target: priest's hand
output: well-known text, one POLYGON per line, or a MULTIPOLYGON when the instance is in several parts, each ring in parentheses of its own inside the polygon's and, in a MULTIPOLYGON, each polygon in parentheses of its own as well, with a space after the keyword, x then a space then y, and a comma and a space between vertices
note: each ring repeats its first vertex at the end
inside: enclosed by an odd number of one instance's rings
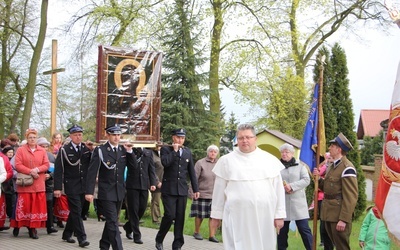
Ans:
POLYGON ((284 220, 282 219, 275 219, 274 221, 274 225, 276 229, 277 233, 278 235, 280 231, 280 230, 283 226, 284 224, 284 220))

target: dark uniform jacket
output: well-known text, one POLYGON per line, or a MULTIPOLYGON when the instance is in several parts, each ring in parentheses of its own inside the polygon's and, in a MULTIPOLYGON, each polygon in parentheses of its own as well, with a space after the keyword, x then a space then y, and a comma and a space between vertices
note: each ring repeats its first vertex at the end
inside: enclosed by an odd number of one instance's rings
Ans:
POLYGON ((180 157, 180 152, 175 152, 172 147, 168 146, 163 146, 160 151, 161 155, 161 161, 164 168, 164 175, 163 175, 161 191, 163 194, 183 196, 188 196, 188 190, 187 177, 189 176, 193 190, 193 192, 198 192, 198 185, 191 152, 188 148, 182 148, 182 154, 180 157))
POLYGON ((331 222, 337 222, 340 220, 351 224, 353 214, 358 198, 358 187, 356 170, 351 162, 344 155, 340 160, 328 167, 326 175, 324 180, 320 179, 319 184, 324 193, 324 200, 322 201, 321 220, 331 222))
POLYGON ((137 166, 128 166, 127 170, 126 189, 147 190, 152 186, 155 186, 157 183, 157 179, 155 173, 155 168, 153 158, 152 151, 147 149, 133 149, 138 152, 137 159, 137 166))
POLYGON ((125 198, 125 187, 124 174, 126 166, 137 168, 136 158, 133 154, 127 153, 125 148, 122 146, 118 146, 118 153, 114 152, 111 145, 108 142, 95 148, 93 153, 88 172, 86 194, 94 194, 96 179, 98 177, 98 200, 121 201, 125 198))
POLYGON ((86 186, 86 177, 91 157, 91 153, 89 149, 85 144, 81 143, 81 151, 78 153, 71 142, 61 147, 57 155, 55 163, 54 178, 54 190, 62 190, 62 184, 64 184, 64 191, 66 195, 79 194, 84 194, 86 186))

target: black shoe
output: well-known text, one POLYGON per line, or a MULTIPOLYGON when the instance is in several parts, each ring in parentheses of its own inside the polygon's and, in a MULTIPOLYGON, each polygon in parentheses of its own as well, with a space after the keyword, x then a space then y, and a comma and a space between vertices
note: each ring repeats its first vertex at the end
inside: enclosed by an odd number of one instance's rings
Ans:
POLYGON ((53 227, 52 228, 48 228, 47 230, 47 234, 56 233, 59 231, 53 227))
POLYGON ((64 225, 62 221, 60 220, 57 221, 57 226, 60 228, 64 228, 64 225))
POLYGON ((34 239, 38 239, 39 238, 37 234, 37 230, 34 228, 29 228, 28 231, 29 229, 29 234, 30 238, 34 239))
POLYGON ((84 240, 80 242, 79 244, 80 248, 81 246, 82 248, 90 245, 90 242, 86 241, 88 240, 84 240))
POLYGON ((75 243, 76 242, 73 238, 69 237, 70 238, 61 238, 68 243, 75 243))
POLYGON ((14 228, 13 231, 13 236, 16 237, 19 235, 19 228, 14 228))
POLYGON ((181 247, 177 247, 179 248, 173 248, 173 250, 181 250, 181 247))
POLYGON ((130 228, 127 227, 127 224, 124 224, 123 226, 123 230, 124 229, 126 233, 126 237, 131 240, 133 239, 133 235, 130 228))
POLYGON ((87 220, 87 216, 85 214, 83 217, 82 215, 82 220, 86 221, 87 220))
POLYGON ((140 239, 136 239, 135 238, 134 243, 139 244, 143 244, 143 241, 140 239))
POLYGON ((99 220, 104 221, 106 220, 105 216, 101 215, 98 215, 98 221, 101 221, 99 220))
POLYGON ((159 250, 163 250, 163 244, 159 242, 156 242, 155 245, 156 249, 159 250))
POLYGON ((209 241, 217 243, 219 243, 219 240, 217 238, 213 237, 209 237, 209 241))
POLYGON ((0 227, 0 231, 2 231, 10 229, 10 227, 0 227))

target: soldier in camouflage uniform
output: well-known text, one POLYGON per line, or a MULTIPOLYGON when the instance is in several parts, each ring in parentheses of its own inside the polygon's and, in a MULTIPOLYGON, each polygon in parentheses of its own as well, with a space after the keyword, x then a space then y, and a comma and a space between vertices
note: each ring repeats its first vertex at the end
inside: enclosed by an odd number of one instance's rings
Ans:
MULTIPOLYGON (((319 183, 321 189, 324 193, 324 200, 322 201, 321 216, 321 220, 325 222, 326 229, 329 236, 338 250, 350 250, 349 238, 351 233, 353 213, 358 199, 358 192, 357 173, 355 168, 351 162, 346 157, 347 152, 354 148, 352 145, 344 135, 341 132, 336 138, 330 141, 329 152, 334 162, 328 167, 326 175, 324 179, 320 178, 319 183)), ((328 250, 333 249, 333 245, 325 245, 323 249, 328 250)), ((315 169, 314 174, 319 176, 319 171, 315 169)))

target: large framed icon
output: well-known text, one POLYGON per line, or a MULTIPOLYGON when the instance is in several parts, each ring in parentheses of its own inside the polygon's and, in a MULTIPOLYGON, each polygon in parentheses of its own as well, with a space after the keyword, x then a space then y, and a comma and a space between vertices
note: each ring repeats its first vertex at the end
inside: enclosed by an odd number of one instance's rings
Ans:
POLYGON ((162 52, 143 51, 132 49, 100 45, 98 59, 98 79, 97 102, 96 142, 106 141, 106 134, 104 128, 116 124, 120 126, 122 131, 122 142, 129 140, 137 146, 154 146, 160 142, 160 120, 161 98, 161 78, 162 52))

